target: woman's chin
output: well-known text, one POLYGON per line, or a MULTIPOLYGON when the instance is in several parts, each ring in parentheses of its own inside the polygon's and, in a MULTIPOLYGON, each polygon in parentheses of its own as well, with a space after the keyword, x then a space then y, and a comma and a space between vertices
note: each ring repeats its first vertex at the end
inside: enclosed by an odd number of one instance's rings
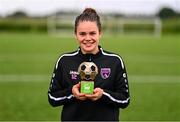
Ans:
POLYGON ((94 48, 92 47, 87 47, 83 49, 85 50, 84 51, 88 53, 92 53, 94 48))

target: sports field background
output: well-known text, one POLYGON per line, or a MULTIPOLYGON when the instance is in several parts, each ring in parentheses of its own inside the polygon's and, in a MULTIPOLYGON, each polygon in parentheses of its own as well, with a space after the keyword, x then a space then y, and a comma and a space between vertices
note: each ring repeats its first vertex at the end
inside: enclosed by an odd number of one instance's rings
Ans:
MULTIPOLYGON (((51 121, 59 120, 61 107, 54 108, 49 105, 47 98, 47 93, 53 69, 56 61, 61 53, 72 51, 77 49, 77 44, 74 38, 53 37, 46 34, 26 33, 0 33, 0 120, 5 121, 16 120, 20 121, 37 120, 47 120, 51 121)), ((153 121, 154 120, 158 121, 162 120, 167 121, 180 120, 180 97, 179 93, 180 89, 180 35, 165 35, 159 38, 152 36, 104 36, 101 41, 101 46, 105 49, 120 54, 123 58, 128 72, 131 98, 131 102, 128 108, 121 110, 120 118, 125 121, 132 120, 144 121, 149 120, 153 121)))

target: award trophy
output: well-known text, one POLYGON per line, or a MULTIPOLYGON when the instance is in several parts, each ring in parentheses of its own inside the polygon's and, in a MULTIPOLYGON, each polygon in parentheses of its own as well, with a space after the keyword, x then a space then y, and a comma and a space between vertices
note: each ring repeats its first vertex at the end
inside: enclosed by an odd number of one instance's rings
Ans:
POLYGON ((82 93, 89 94, 93 94, 94 88, 94 80, 96 76, 98 73, 98 69, 96 65, 97 64, 95 64, 92 62, 84 62, 80 64, 78 70, 80 76, 82 81, 81 82, 80 92, 82 93))

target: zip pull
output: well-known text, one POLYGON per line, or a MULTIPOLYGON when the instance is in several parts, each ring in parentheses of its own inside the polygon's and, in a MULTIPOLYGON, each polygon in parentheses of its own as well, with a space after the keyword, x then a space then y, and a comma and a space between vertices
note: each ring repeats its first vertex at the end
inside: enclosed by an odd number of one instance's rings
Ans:
POLYGON ((92 57, 90 55, 89 59, 90 63, 92 61, 92 57))
POLYGON ((92 55, 90 53, 88 58, 90 59, 88 59, 90 63, 92 60, 92 55))

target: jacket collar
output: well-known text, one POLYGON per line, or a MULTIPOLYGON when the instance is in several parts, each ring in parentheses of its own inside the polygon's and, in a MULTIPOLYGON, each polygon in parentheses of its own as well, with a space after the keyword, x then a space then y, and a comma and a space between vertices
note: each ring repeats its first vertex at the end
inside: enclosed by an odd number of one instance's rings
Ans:
POLYGON ((99 50, 98 53, 94 54, 83 54, 79 46, 79 56, 85 61, 89 61, 90 62, 97 58, 101 57, 102 55, 102 50, 101 46, 98 46, 99 50))

